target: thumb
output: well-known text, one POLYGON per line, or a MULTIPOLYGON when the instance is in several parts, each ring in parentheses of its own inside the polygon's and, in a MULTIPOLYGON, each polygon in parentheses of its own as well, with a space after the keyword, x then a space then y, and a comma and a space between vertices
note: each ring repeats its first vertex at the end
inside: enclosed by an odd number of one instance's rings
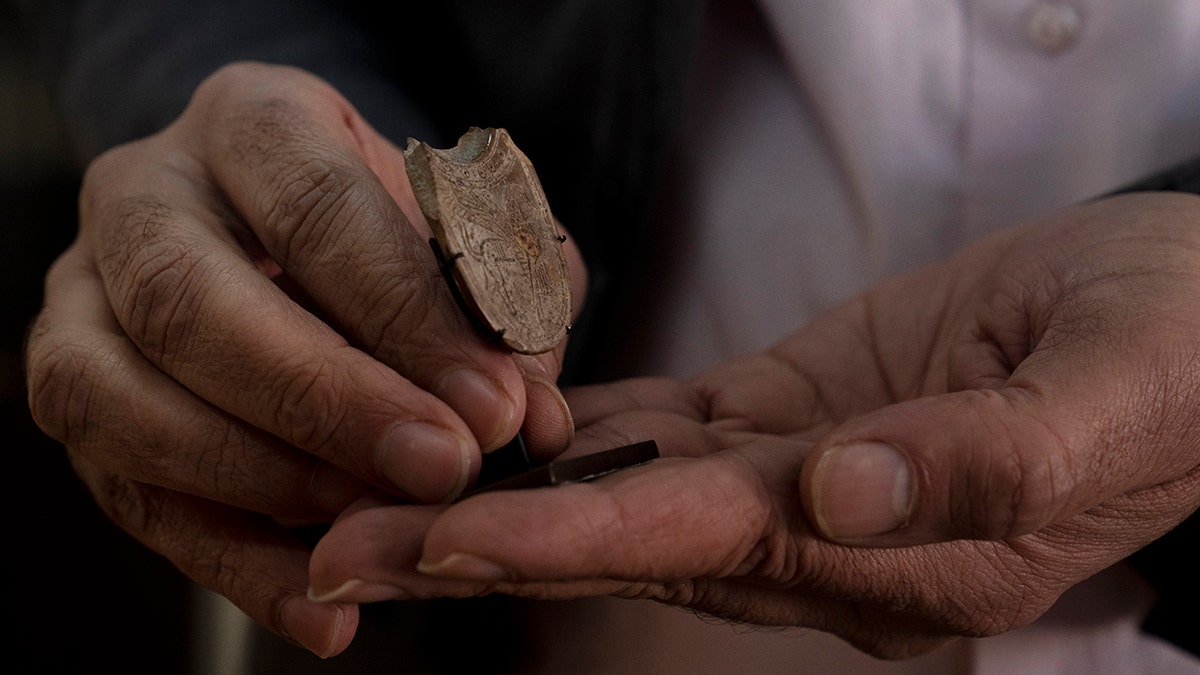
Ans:
POLYGON ((1056 397, 1038 388, 1006 387, 996 390, 969 390, 922 398, 883 408, 842 425, 819 443, 802 468, 800 482, 801 499, 810 521, 825 537, 848 544, 903 546, 959 539, 999 539, 1028 533, 1086 510, 1136 485, 1154 483, 1148 467, 1154 464, 1152 438, 1131 438, 1128 429, 1146 429, 1146 424, 1125 424, 1091 400, 1090 405, 1061 392, 1056 397))

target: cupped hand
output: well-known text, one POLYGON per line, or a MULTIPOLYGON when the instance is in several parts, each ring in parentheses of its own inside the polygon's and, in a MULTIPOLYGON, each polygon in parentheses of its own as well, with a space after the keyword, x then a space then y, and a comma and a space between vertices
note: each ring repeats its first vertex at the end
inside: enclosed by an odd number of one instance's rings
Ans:
POLYGON ((1145 193, 1096 202, 996 236, 941 264, 888 282, 835 309, 766 352, 729 362, 690 382, 632 380, 569 392, 582 452, 649 437, 657 439, 665 458, 594 482, 547 489, 481 494, 449 507, 408 507, 378 497, 345 513, 313 551, 312 596, 340 602, 502 592, 541 598, 603 594, 656 599, 734 621, 811 627, 836 633, 862 649, 887 658, 915 655, 955 636, 987 636, 1025 625, 1043 613, 1065 589, 1146 545, 1196 510, 1200 497, 1200 198, 1145 193))
MULTIPOLYGON (((31 410, 43 430, 65 443, 77 471, 111 519, 196 580, 230 598, 257 621, 323 655, 339 652, 353 635, 357 608, 314 605, 306 599, 308 549, 289 533, 288 526, 325 522, 373 488, 416 502, 442 502, 460 493, 478 471, 481 453, 501 446, 525 424, 531 447, 549 455, 568 445, 573 424, 555 384, 562 352, 517 358, 478 336, 451 297, 428 244, 429 232, 408 185, 401 151, 377 134, 329 85, 297 69, 243 62, 224 68, 200 86, 186 111, 167 130, 110 151, 90 165, 81 190, 79 236, 48 273, 45 307, 31 331, 27 359, 31 410)), ((582 262, 568 241, 575 297, 582 298, 582 262)))

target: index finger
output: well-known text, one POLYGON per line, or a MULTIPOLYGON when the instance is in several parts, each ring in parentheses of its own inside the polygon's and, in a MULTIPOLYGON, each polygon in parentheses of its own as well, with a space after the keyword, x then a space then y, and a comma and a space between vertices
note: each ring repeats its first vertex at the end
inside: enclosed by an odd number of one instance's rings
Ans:
MULTIPOLYGON (((805 453, 799 443, 772 440, 698 458, 671 457, 591 483, 544 489, 482 494, 451 507, 433 522, 426 536, 419 570, 430 575, 489 582, 578 580, 604 578, 636 581, 726 577, 747 572, 745 566, 764 559, 780 562, 788 558, 780 534, 803 526, 792 480, 805 453)), ((666 440, 668 454, 690 452, 666 440)))

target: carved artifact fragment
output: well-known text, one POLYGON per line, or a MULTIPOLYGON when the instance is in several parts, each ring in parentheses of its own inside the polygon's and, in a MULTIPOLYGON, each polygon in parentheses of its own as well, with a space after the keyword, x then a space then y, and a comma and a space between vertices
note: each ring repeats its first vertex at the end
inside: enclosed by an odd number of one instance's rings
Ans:
MULTIPOLYGON (((560 233, 532 165, 504 129, 471 128, 451 149, 439 150, 410 138, 404 156, 411 187, 435 237, 430 243, 455 296, 478 330, 519 353, 535 354, 551 350, 561 342, 569 330, 571 303, 568 269, 562 247, 565 237, 560 233)), ((475 490, 464 497, 486 491, 519 489, 593 480, 623 469, 648 462, 658 457, 657 444, 647 441, 589 455, 533 466, 520 432, 508 445, 485 455, 475 490)))
POLYGON ((433 248, 464 307, 479 329, 518 353, 535 354, 551 350, 567 335, 571 316, 570 285, 561 234, 532 165, 504 129, 471 128, 453 148, 441 150, 411 138, 404 153, 408 176, 419 204, 435 236, 433 248))

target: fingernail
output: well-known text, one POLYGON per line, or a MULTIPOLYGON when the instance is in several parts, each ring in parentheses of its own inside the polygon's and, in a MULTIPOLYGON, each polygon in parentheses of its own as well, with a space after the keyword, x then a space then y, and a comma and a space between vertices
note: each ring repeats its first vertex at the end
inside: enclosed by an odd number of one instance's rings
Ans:
POLYGON ((390 600, 400 600, 407 599, 411 596, 401 588, 386 583, 370 582, 360 579, 352 579, 329 591, 323 591, 310 587, 307 596, 310 601, 318 603, 334 603, 338 602, 369 603, 390 600))
POLYGON ((281 603, 279 610, 279 621, 285 636, 322 658, 329 658, 344 650, 353 636, 354 625, 348 626, 344 610, 336 605, 323 605, 315 604, 299 596, 294 596, 281 603))
POLYGON ((507 432, 512 425, 516 412, 516 405, 503 389, 491 378, 480 371, 464 368, 449 373, 441 377, 432 388, 432 393, 450 405, 464 420, 479 440, 480 447, 485 451, 493 450, 508 440, 507 432))
POLYGON ((470 473, 471 449, 467 440, 446 429, 425 422, 409 422, 396 425, 385 436, 380 455, 380 467, 383 474, 399 489, 407 495, 421 502, 439 502, 456 498, 466 486, 470 473))
POLYGON ((493 582, 498 581, 512 580, 516 577, 502 566, 474 555, 458 553, 453 553, 438 561, 432 562, 420 561, 417 566, 417 571, 433 576, 446 577, 469 580, 493 582))
POLYGON ((526 435, 526 440, 539 442, 552 449, 562 450, 570 446, 573 440, 575 432, 573 418, 568 405, 559 388, 548 378, 526 371, 524 377, 526 388, 526 416, 522 427, 526 435))
POLYGON ((891 446, 879 443, 863 443, 831 448, 819 460, 811 481, 812 496, 817 527, 826 536, 835 540, 850 540, 883 534, 904 526, 907 522, 912 504, 913 489, 909 465, 904 456, 891 446))

